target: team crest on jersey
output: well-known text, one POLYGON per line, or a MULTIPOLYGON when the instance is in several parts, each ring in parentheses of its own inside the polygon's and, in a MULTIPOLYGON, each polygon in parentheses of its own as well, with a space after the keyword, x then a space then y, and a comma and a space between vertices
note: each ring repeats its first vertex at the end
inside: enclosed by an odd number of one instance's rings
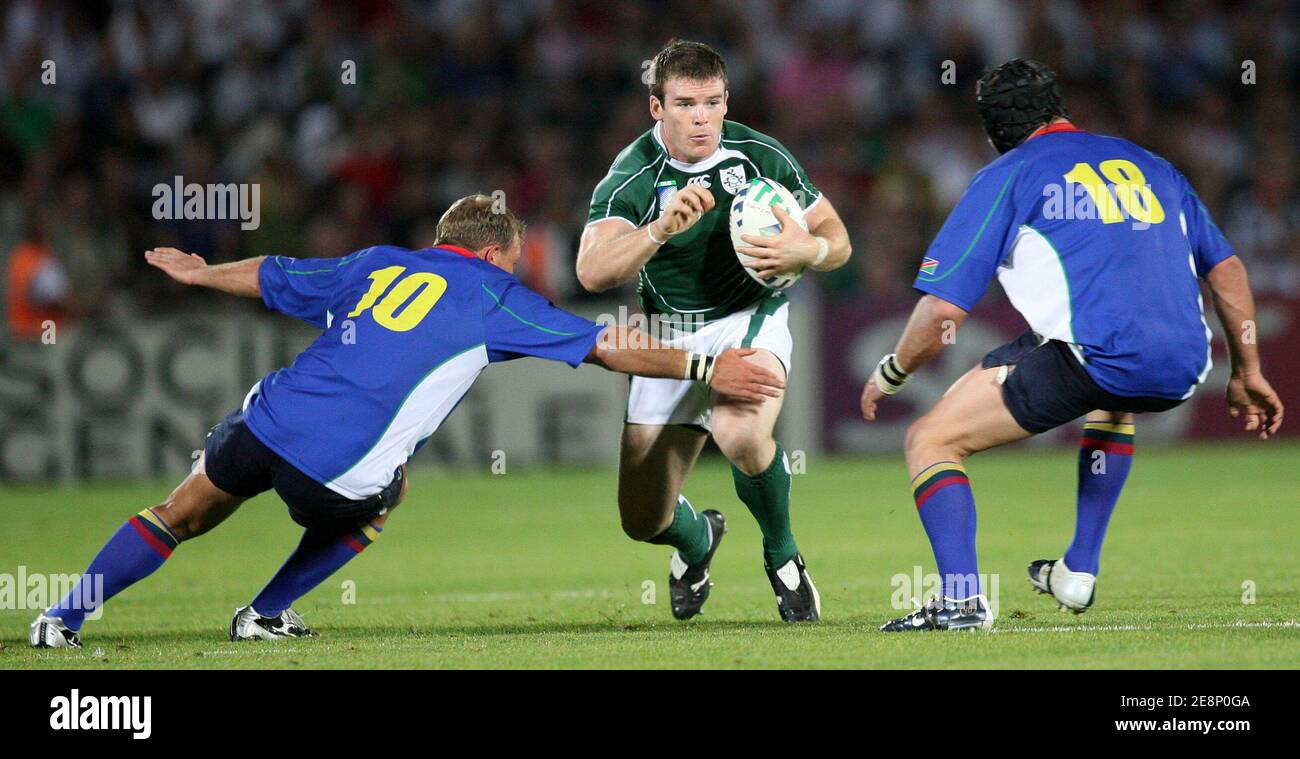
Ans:
POLYGON ((920 267, 920 273, 927 275, 934 275, 940 262, 936 258, 925 257, 920 267))
POLYGON ((658 199, 659 210, 661 215, 665 211, 677 189, 676 180, 665 180, 657 183, 655 187, 655 191, 658 199))
POLYGON ((730 194, 734 194, 746 184, 746 175, 744 166, 742 164, 731 167, 720 169, 720 179, 723 189, 730 194))

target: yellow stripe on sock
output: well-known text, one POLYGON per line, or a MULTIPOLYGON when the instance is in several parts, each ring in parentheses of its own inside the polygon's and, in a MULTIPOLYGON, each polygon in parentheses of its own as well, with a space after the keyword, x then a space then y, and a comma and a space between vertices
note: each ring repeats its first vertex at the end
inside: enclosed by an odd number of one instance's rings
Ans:
POLYGON ((150 509, 145 509, 138 513, 139 516, 147 520, 168 534, 174 536, 168 525, 164 522, 150 509))
POLYGON ((362 533, 372 542, 378 539, 380 532, 370 525, 370 523, 366 523, 360 528, 362 533))
POLYGON ((1131 435, 1135 435, 1135 424, 1116 424, 1100 422, 1086 422, 1084 426, 1084 430, 1097 430, 1120 434, 1131 435))
POLYGON ((923 478, 927 478, 944 471, 957 471, 965 473, 964 467, 958 463, 950 461, 942 461, 931 465, 920 472, 912 479, 912 483, 920 482, 923 478))

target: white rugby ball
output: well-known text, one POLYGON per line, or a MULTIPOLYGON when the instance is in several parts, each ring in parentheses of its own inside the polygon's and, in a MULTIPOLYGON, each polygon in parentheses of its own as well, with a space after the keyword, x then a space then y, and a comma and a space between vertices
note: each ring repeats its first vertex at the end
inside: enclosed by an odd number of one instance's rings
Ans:
MULTIPOLYGON (((803 210, 790 191, 778 182, 769 178, 759 177, 750 181, 736 193, 731 205, 729 223, 731 238, 737 256, 742 265, 755 259, 740 251, 739 247, 753 247, 741 239, 741 235, 760 236, 773 236, 781 233, 781 227, 771 207, 779 204, 787 214, 807 232, 808 227, 803 210)), ((790 287, 801 278, 804 269, 763 280, 754 269, 746 267, 745 272, 756 281, 768 288, 775 290, 783 290, 790 287)))

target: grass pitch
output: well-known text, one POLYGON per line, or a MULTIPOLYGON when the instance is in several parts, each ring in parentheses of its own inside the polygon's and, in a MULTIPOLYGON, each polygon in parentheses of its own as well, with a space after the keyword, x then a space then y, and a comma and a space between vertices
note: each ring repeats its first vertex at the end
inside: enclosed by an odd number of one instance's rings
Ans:
MULTIPOLYGON (((320 637, 281 644, 231 644, 225 637, 231 611, 251 598, 294 546, 300 532, 273 494, 250 502, 216 532, 181 546, 158 573, 108 603, 102 620, 87 622, 80 651, 31 651, 25 632, 36 611, 0 609, 0 668, 59 668, 710 667, 1297 667, 1300 659, 1300 442, 1140 449, 1103 555, 1096 607, 1082 617, 1058 612, 1046 597, 1031 593, 1023 572, 1030 559, 1060 557, 1074 530, 1075 455, 1072 451, 1015 449, 979 455, 967 464, 979 504, 981 572, 998 574, 999 619, 994 634, 881 634, 876 626, 899 613, 890 598, 920 595, 920 589, 899 590, 894 576, 933 571, 932 558, 908 491, 902 458, 812 459, 794 484, 796 537, 822 594, 823 622, 812 627, 780 624, 762 567, 758 528, 734 495, 729 470, 720 459, 701 462, 686 490, 698 508, 721 508, 731 530, 713 565, 714 590, 703 615, 683 624, 672 620, 667 602, 667 548, 632 543, 619 530, 613 471, 537 471, 473 477, 415 470, 410 495, 375 545, 295 605, 320 637)), ((171 483, 133 486, 6 490, 0 512, 0 573, 78 573, 122 520, 165 495, 171 483)))

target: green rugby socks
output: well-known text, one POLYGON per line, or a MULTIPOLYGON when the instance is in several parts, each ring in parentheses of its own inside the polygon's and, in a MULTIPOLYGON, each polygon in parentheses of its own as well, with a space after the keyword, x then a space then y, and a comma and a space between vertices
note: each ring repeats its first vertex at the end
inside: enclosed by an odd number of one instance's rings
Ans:
POLYGON ((664 531, 647 541, 652 544, 669 545, 675 547, 679 552, 683 561, 690 565, 698 564, 705 558, 711 545, 710 530, 707 519, 696 513, 687 499, 679 494, 672 522, 664 531))
POLYGON ((783 447, 777 442, 773 460, 765 471, 757 475, 751 476, 732 465, 732 471, 737 495, 746 505, 758 523, 762 533, 764 557, 768 567, 772 569, 778 569, 795 556, 797 549, 791 530, 789 511, 792 479, 788 461, 783 447))

